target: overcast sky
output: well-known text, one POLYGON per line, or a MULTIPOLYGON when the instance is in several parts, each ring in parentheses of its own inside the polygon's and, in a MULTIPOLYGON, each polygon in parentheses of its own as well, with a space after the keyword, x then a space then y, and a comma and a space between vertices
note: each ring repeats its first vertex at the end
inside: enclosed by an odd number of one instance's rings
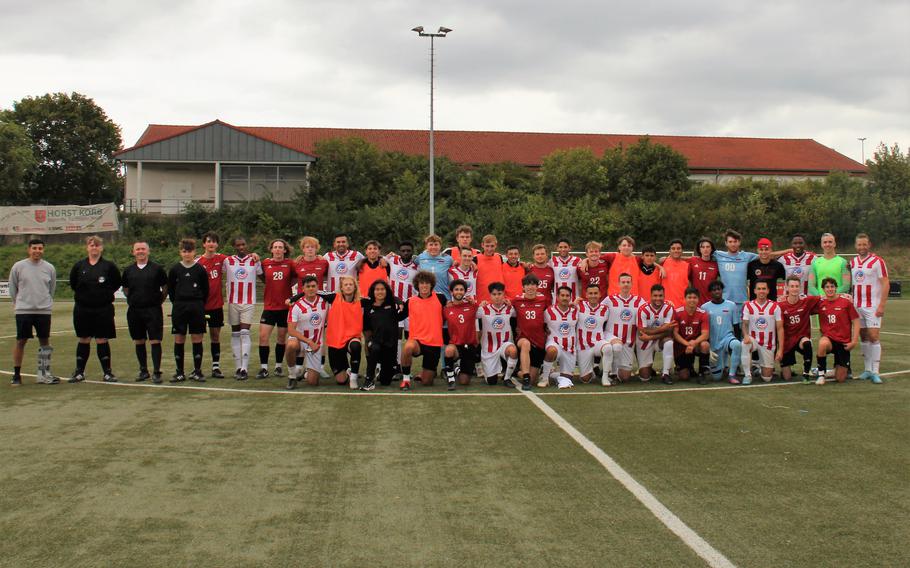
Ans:
POLYGON ((301 0, 217 1, 118 0, 30 2, 0 0, 0 107, 8 108, 19 98, 60 91, 78 91, 95 99, 122 128, 125 146, 133 145, 148 123, 199 124, 218 118, 237 125, 351 127, 423 129, 428 127, 429 42, 408 30, 419 24, 432 31, 442 24, 455 31, 436 43, 436 125, 437 129, 743 136, 813 138, 859 161, 861 137, 866 137, 866 157, 880 141, 910 147, 910 3, 906 0, 747 1, 617 2, 511 0, 446 2, 301 0))

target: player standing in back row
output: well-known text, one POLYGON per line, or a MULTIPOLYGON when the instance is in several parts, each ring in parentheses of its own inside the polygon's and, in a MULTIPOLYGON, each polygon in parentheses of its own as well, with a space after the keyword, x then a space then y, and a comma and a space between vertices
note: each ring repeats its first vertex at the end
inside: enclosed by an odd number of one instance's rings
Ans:
POLYGON ((260 319, 259 334, 259 347, 260 369, 256 376, 257 380, 269 377, 269 364, 270 352, 269 339, 273 328, 277 326, 274 375, 279 376, 283 375, 282 365, 286 347, 288 311, 287 301, 290 297, 296 276, 295 262, 289 258, 291 251, 290 245, 282 239, 275 239, 268 245, 272 257, 261 261, 262 277, 264 284, 264 308, 260 319))
POLYGON ((344 276, 356 277, 355 267, 364 257, 360 252, 349 249, 350 243, 348 235, 340 233, 333 238, 333 250, 323 255, 328 264, 327 280, 325 289, 329 292, 338 292, 340 288, 340 278, 344 276))
POLYGON ((196 243, 195 239, 181 239, 180 250, 181 261, 173 266, 168 273, 167 289, 172 305, 172 333, 174 337, 174 351, 176 371, 170 382, 175 383, 185 381, 184 368, 185 344, 187 331, 191 337, 193 364, 193 370, 189 377, 192 381, 205 382, 202 372, 203 347, 202 343, 205 330, 205 312, 204 305, 208 295, 209 276, 206 270, 195 261, 196 243))
POLYGON ((202 236, 204 253, 195 261, 207 271, 209 279, 209 294, 204 306, 206 323, 209 329, 210 337, 210 351, 212 362, 212 371, 210 377, 218 379, 225 377, 220 369, 220 335, 221 329, 224 325, 224 310, 223 284, 224 262, 228 256, 217 251, 220 239, 215 232, 207 232, 202 236))
POLYGON ((853 301, 860 317, 860 327, 861 349, 864 360, 864 372, 857 378, 870 380, 877 385, 882 382, 879 372, 879 367, 882 349, 879 341, 882 319, 884 315, 890 288, 890 282, 886 265, 883 259, 871 252, 871 240, 867 234, 859 233, 854 241, 857 254, 850 263, 853 301))
POLYGON ((234 377, 238 380, 246 380, 248 376, 248 366, 251 349, 251 341, 250 330, 254 316, 256 296, 256 276, 262 273, 261 264, 248 252, 246 238, 236 237, 233 243, 235 254, 224 261, 223 269, 227 277, 228 291, 228 320, 232 330, 231 344, 236 369, 234 377))

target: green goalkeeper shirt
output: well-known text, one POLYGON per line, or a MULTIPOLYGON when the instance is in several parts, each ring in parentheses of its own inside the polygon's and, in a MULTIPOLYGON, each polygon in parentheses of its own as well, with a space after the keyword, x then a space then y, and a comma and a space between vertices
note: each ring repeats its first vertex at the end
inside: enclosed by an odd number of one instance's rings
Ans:
POLYGON ((812 274, 814 277, 809 287, 809 295, 818 296, 825 295, 820 282, 826 278, 833 278, 837 283, 837 293, 846 293, 850 291, 849 283, 846 282, 845 276, 850 274, 847 262, 844 258, 837 256, 829 259, 819 254, 814 260, 811 266, 812 274))

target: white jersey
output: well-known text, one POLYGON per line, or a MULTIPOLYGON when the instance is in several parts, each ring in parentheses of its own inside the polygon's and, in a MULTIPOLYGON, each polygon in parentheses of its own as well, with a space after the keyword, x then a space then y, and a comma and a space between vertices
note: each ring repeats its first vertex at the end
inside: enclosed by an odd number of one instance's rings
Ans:
POLYGON ((877 255, 869 253, 862 261, 858 256, 853 258, 850 263, 853 301, 856 308, 874 308, 878 306, 881 295, 889 291, 882 291, 882 279, 888 277, 887 267, 883 259, 877 255))
POLYGON ((802 294, 808 294, 808 282, 811 271, 811 265, 816 257, 815 253, 809 251, 805 251, 801 256, 797 256, 791 252, 779 257, 778 262, 784 266, 785 270, 786 278, 795 275, 799 277, 802 283, 802 294))
MULTIPOLYGON (((662 326, 671 322, 673 318, 674 310, 668 302, 664 302, 660 308, 655 308, 650 302, 639 308, 637 319, 637 325, 638 329, 654 328, 662 326)), ((650 347, 653 341, 644 341, 638 340, 639 348, 646 349, 650 347)))
POLYGON ((295 303, 289 312, 288 317, 288 323, 304 336, 318 344, 322 343, 327 316, 328 308, 328 303, 321 297, 317 296, 313 303, 309 303, 305 298, 302 298, 295 303))
POLYGON ((472 267, 467 270, 463 270, 460 266, 454 266, 448 270, 450 284, 457 279, 464 280, 468 285, 465 295, 466 298, 474 298, 477 293, 477 286, 476 284, 478 272, 476 268, 472 267))
POLYGON ((228 292, 227 304, 251 305, 256 303, 256 276, 262 273, 261 265, 253 260, 250 254, 242 258, 234 255, 226 258, 223 263, 223 271, 226 276, 228 292))
POLYGON ((554 304, 556 303, 557 291, 560 286, 568 286, 572 291, 572 299, 573 301, 580 295, 579 286, 578 268, 581 262, 581 258, 571 255, 564 259, 558 256, 552 257, 548 263, 552 268, 554 273, 553 294, 554 304))
POLYGON ((577 329, 579 317, 578 310, 574 305, 569 307, 567 311, 562 311, 556 304, 546 309, 544 313, 544 317, 547 328, 548 336, 547 343, 553 343, 557 345, 566 352, 574 354, 577 340, 577 329))
POLYGON ((757 344, 769 350, 775 350, 777 345, 776 328, 776 322, 782 321, 781 309, 776 301, 766 300, 765 304, 761 305, 756 300, 745 303, 743 308, 742 321, 749 322, 749 335, 757 344))
POLYGON ((337 292, 340 288, 340 278, 344 276, 351 276, 356 280, 358 276, 353 269, 355 264, 364 257, 361 253, 357 251, 350 250, 343 255, 340 255, 334 251, 327 252, 324 256, 329 265, 327 273, 326 288, 328 292, 337 292))
POLYGON ((393 295, 404 302, 405 302, 416 293, 413 283, 414 278, 419 270, 418 266, 413 258, 410 262, 405 263, 399 255, 390 255, 386 257, 390 267, 389 274, 390 283, 393 295))
POLYGON ((606 337, 605 328, 608 318, 608 308, 601 303, 593 307, 586 301, 578 304, 578 319, 577 330, 579 349, 583 350, 593 348, 599 341, 604 341, 606 337))
POLYGON ((481 334, 481 350, 486 353, 495 353, 503 344, 512 342, 510 318, 515 316, 515 310, 510 305, 504 304, 498 308, 492 304, 487 304, 477 309, 476 316, 481 334))
POLYGON ((609 309, 609 315, 607 331, 617 338, 621 340, 624 345, 634 346, 637 336, 636 330, 639 310, 646 304, 639 296, 634 295, 624 298, 618 294, 606 298, 601 302, 609 309))

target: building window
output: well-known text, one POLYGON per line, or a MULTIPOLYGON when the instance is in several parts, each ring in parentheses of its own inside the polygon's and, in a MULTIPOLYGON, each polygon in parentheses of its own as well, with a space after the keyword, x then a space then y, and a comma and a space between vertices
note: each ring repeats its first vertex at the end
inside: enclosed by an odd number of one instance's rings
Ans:
POLYGON ((306 190, 307 166, 273 166, 251 165, 223 165, 221 169, 221 182, 222 198, 225 203, 235 203, 262 199, 268 197, 277 201, 290 201, 297 193, 306 190))

